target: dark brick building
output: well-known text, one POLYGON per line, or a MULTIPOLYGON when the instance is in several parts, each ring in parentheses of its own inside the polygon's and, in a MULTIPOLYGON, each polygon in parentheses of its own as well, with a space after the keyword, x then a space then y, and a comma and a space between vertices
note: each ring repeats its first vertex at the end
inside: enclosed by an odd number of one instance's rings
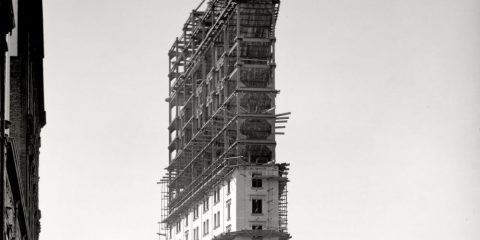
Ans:
POLYGON ((0 226, 2 230, 2 240, 35 240, 39 239, 41 214, 38 205, 39 161, 40 135, 41 129, 46 123, 44 104, 43 79, 43 59, 44 55, 43 30, 42 0, 0 0, 0 44, 2 55, 0 64, 1 68, 1 99, 0 109, 1 159, 0 184, 2 197, 1 206, 3 214, 0 226))

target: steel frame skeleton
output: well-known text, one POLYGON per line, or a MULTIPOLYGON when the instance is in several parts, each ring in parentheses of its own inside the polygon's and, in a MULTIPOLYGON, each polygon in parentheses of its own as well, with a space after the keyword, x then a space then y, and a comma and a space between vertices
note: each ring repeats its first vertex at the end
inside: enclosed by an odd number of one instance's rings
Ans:
MULTIPOLYGON (((166 176, 161 180, 162 188, 162 209, 162 223, 167 227, 167 223, 187 210, 190 205, 207 194, 211 186, 221 181, 238 166, 249 165, 275 165, 275 135, 284 134, 276 131, 285 127, 279 125, 287 122, 289 113, 275 114, 275 98, 278 92, 275 88, 275 28, 280 2, 276 0, 208 0, 205 11, 193 10, 183 27, 183 34, 177 38, 169 51, 169 96, 166 100, 169 105, 169 164, 166 176)), ((279 165, 279 174, 282 178, 279 196, 280 232, 286 232, 286 187, 288 168, 284 165, 279 165)))

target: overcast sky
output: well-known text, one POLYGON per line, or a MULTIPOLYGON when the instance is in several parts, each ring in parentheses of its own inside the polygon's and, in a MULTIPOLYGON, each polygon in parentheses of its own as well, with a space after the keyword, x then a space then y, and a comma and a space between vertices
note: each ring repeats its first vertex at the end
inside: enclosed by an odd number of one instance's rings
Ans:
MULTIPOLYGON (((285 136, 278 136, 277 161, 291 163, 289 194, 289 228, 294 239, 355 240, 480 240, 480 1, 476 0, 334 0, 283 0, 277 27, 277 86, 281 93, 277 99, 278 112, 293 111, 285 136)), ((47 124, 42 134, 40 196, 42 215, 41 240, 156 239, 157 222, 160 218, 160 188, 156 183, 168 161, 167 105, 164 101, 168 94, 168 50, 190 12, 201 1, 181 0, 44 0, 45 32, 45 89, 47 124)))

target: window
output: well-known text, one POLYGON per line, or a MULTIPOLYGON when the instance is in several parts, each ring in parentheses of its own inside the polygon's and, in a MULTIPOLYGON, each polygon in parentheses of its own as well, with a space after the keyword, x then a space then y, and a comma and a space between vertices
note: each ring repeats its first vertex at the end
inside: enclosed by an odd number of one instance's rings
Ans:
POLYGON ((188 227, 189 223, 189 214, 188 212, 185 216, 185 227, 188 227))
POLYGON ((252 230, 262 230, 263 226, 261 225, 252 225, 252 230))
POLYGON ((214 217, 214 230, 217 226, 217 215, 215 212, 214 217))
POLYGON ((178 220, 176 224, 176 233, 179 233, 181 230, 181 220, 178 220))
POLYGON ((216 188, 218 189, 215 189, 214 194, 214 202, 215 204, 219 202, 220 200, 220 188, 216 188))
POLYGON ((262 214, 262 199, 252 199, 252 214, 262 214))
POLYGON ((199 229, 197 226, 194 230, 193 235, 193 240, 199 240, 199 229))
POLYGON ((218 211, 218 212, 214 214, 214 229, 218 228, 220 225, 220 211, 218 211))
POLYGON ((185 231, 184 235, 184 239, 187 240, 189 240, 189 231, 187 231, 189 230, 185 231))
POLYGON ((203 201, 203 211, 205 212, 209 210, 209 197, 206 197, 203 201))
POLYGON ((231 192, 231 181, 232 180, 228 179, 227 184, 227 194, 228 196, 231 192))
POLYGON ((227 211, 227 220, 228 222, 231 218, 231 204, 230 200, 229 200, 226 205, 227 211))
POLYGON ((194 207, 193 212, 193 219, 196 220, 199 216, 199 210, 198 212, 199 208, 199 206, 197 203, 194 207))
POLYGON ((260 178, 261 174, 255 173, 253 174, 252 175, 252 188, 262 188, 262 179, 260 178))
POLYGON ((209 232, 209 221, 208 219, 204 221, 203 224, 203 234, 204 236, 208 234, 209 232))

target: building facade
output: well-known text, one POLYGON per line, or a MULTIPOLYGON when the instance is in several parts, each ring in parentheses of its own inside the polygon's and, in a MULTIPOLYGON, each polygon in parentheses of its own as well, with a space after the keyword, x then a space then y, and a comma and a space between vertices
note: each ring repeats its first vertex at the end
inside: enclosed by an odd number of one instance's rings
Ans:
POLYGON ((160 182, 162 186, 162 216, 160 236, 170 240, 261 240, 284 240, 290 238, 287 228, 287 184, 288 164, 277 164, 275 155, 276 137, 288 119, 289 113, 276 114, 275 99, 279 92, 275 87, 275 28, 280 4, 279 0, 210 0, 203 2, 191 13, 183 27, 183 33, 174 43, 169 52, 169 96, 166 100, 169 105, 169 163, 166 174, 160 182))
POLYGON ((3 215, 0 224, 3 240, 38 240, 40 231, 40 223, 41 213, 38 206, 39 164, 40 133, 42 128, 46 123, 46 116, 44 108, 43 71, 44 46, 43 41, 43 13, 41 0, 0 0, 0 37, 2 57, 1 64, 1 94, 0 129, 1 139, 0 143, 1 157, 0 185, 2 197, 1 206, 3 215))

